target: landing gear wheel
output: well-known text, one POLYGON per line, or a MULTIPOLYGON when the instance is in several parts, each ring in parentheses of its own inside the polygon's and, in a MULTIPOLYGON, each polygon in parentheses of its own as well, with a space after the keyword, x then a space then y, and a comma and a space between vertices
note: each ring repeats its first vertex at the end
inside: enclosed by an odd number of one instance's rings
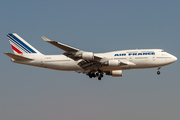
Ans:
POLYGON ((92 75, 89 75, 89 78, 92 78, 92 75))
POLYGON ((92 77, 96 77, 95 73, 92 73, 92 77))
POLYGON ((103 74, 100 74, 100 77, 103 77, 103 74))
POLYGON ((157 71, 157 74, 160 75, 160 71, 157 71))
POLYGON ((98 77, 99 82, 101 79, 101 77, 98 77))
POLYGON ((99 76, 99 73, 96 73, 96 76, 99 76))

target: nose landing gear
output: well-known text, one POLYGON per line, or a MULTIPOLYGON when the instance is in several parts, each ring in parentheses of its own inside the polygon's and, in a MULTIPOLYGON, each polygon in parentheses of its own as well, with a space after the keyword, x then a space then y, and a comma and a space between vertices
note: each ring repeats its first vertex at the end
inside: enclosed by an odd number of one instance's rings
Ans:
POLYGON ((160 68, 162 67, 159 67, 157 73, 159 76, 160 74, 160 68))

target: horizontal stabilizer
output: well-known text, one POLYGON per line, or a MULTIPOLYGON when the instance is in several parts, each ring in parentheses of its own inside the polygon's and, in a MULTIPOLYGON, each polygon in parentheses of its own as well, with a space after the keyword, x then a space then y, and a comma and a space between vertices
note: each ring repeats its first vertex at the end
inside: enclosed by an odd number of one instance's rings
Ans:
POLYGON ((14 60, 26 61, 30 61, 34 59, 27 58, 19 55, 18 55, 10 53, 4 52, 4 54, 5 54, 11 58, 16 59, 14 60))

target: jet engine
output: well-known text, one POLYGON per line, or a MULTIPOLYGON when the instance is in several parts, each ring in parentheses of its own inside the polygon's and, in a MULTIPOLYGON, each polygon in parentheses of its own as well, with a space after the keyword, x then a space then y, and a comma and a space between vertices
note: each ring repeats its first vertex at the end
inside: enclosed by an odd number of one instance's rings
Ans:
POLYGON ((83 52, 81 55, 82 59, 89 60, 93 60, 94 58, 94 53, 90 52, 83 52))
POLYGON ((123 73, 122 74, 122 70, 114 70, 112 71, 106 72, 106 75, 110 75, 114 77, 122 77, 123 73))
POLYGON ((109 60, 105 62, 105 65, 115 67, 120 65, 120 61, 118 60, 109 60))

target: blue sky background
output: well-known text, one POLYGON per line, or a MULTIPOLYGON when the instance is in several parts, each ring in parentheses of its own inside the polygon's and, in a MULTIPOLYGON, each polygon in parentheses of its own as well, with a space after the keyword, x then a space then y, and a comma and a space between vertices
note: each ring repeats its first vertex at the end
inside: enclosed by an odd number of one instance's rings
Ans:
POLYGON ((21 0, 1 0, 0 3, 0 67, 0 119, 3 120, 91 120, 180 120, 180 79, 179 70, 180 66, 179 61, 167 66, 161 68, 161 76, 156 75, 157 68, 150 69, 132 70, 123 71, 123 77, 117 77, 105 76, 100 82, 96 79, 89 79, 88 76, 71 72, 57 71, 11 63, 10 58, 2 53, 4 52, 12 52, 9 42, 6 36, 7 33, 15 32, 44 54, 62 54, 63 51, 43 41, 41 36, 45 36, 49 38, 83 50, 95 52, 104 52, 128 49, 157 48, 161 48, 180 59, 180 11, 180 0, 152 0, 148 1, 140 0, 93 0, 89 1, 85 0, 33 0, 29 1, 21 0))

